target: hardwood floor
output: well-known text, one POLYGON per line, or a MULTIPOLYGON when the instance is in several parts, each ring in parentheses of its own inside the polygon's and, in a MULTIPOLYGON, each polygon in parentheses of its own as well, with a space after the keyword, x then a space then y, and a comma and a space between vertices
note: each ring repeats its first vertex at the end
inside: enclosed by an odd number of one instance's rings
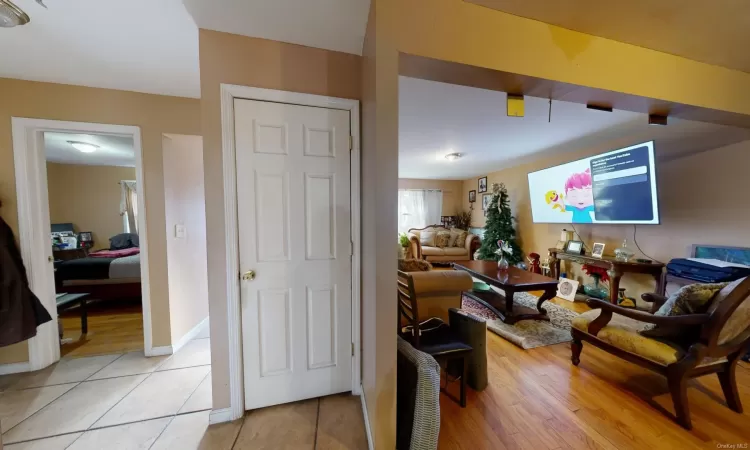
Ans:
MULTIPOLYGON (((739 415, 727 408, 717 377, 712 375, 692 380, 689 385, 689 399, 694 429, 686 431, 661 412, 674 413, 665 378, 612 356, 584 342, 580 366, 574 367, 570 361, 570 344, 566 343, 528 350, 523 350, 488 331, 488 356, 489 386, 482 393, 469 390, 467 408, 463 409, 441 394, 441 414, 440 449, 697 449, 719 448, 719 444, 750 444, 750 366, 742 361, 737 370, 737 381, 746 412, 739 415)), ((586 306, 557 300, 556 303, 575 308, 586 306)), ((737 446, 724 448, 748 448, 737 446)))
POLYGON ((63 326, 63 339, 71 338, 72 342, 61 345, 61 356, 85 356, 122 353, 143 350, 143 318, 140 300, 134 301, 107 301, 97 302, 89 305, 88 318, 88 332, 85 336, 81 334, 81 327, 80 314, 78 308, 74 308, 64 311, 60 316, 63 326))

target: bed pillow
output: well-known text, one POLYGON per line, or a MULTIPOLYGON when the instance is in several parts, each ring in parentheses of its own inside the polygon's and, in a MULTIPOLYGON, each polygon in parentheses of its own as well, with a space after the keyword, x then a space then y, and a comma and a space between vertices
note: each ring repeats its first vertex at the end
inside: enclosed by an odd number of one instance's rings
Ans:
POLYGON ((110 240, 110 250, 119 250, 131 248, 135 247, 139 247, 139 239, 137 234, 129 233, 124 233, 113 236, 110 240))

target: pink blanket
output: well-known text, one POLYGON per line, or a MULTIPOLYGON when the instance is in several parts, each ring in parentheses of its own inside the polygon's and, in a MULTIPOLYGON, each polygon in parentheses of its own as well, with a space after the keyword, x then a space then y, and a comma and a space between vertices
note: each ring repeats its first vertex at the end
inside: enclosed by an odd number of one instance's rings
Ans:
POLYGON ((140 250, 137 246, 132 248, 117 250, 102 250, 89 254, 90 257, 99 258, 117 258, 135 255, 140 253, 140 250))

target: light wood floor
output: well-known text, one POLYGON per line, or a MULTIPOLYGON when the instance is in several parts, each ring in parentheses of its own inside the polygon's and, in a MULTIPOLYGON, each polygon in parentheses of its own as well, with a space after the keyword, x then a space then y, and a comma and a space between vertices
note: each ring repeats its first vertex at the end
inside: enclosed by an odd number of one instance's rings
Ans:
POLYGON ((72 338, 73 342, 61 345, 61 356, 85 356, 122 353, 143 350, 143 320, 142 309, 140 301, 106 301, 89 304, 88 321, 88 335, 81 335, 81 327, 80 314, 77 308, 64 311, 60 316, 63 326, 63 339, 72 338))
MULTIPOLYGON (((746 413, 738 414, 727 408, 716 374, 694 379, 689 386, 689 399, 694 429, 686 431, 661 412, 672 414, 673 408, 666 381, 663 377, 617 358, 584 342, 580 365, 576 367, 570 363, 570 343, 523 350, 488 331, 488 357, 489 387, 482 392, 469 391, 467 408, 463 409, 441 394, 441 414, 440 449, 638 449, 714 449, 719 444, 746 444, 745 449, 750 440, 750 366, 742 362, 737 370, 737 381, 746 413)), ((581 311, 587 309, 586 305, 555 299, 555 303, 581 311)))

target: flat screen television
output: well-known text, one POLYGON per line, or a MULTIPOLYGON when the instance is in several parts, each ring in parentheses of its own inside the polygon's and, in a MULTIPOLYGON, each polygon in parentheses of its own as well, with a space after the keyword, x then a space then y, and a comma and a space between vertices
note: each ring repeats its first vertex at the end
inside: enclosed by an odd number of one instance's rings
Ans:
POLYGON ((654 157, 654 142, 650 141, 538 171, 528 174, 530 199, 533 223, 572 223, 631 224, 659 224, 659 216, 654 157))

